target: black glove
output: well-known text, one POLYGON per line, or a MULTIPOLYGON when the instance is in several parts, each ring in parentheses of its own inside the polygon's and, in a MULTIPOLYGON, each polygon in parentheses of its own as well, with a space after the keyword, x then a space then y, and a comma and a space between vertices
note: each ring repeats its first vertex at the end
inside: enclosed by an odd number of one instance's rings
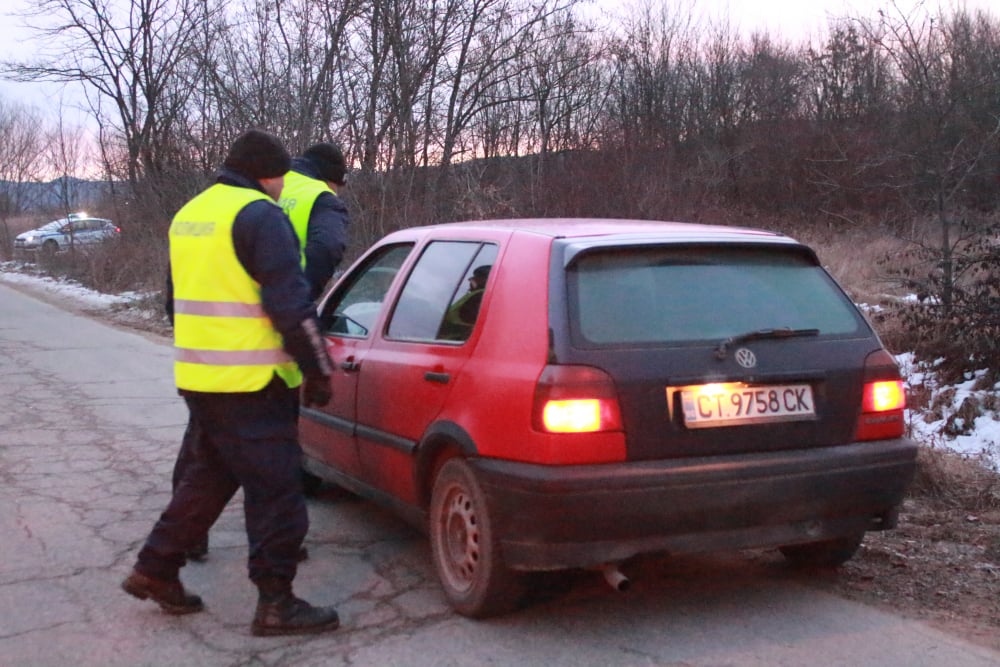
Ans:
POLYGON ((320 407, 326 406, 332 400, 332 391, 329 377, 324 375, 311 375, 305 377, 303 389, 303 403, 305 407, 315 406, 320 407))

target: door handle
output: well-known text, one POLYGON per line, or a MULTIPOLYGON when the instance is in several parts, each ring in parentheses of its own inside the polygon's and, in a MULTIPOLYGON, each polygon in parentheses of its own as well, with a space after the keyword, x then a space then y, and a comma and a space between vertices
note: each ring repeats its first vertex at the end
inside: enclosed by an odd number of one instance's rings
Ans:
POLYGON ((360 368, 360 363, 355 361, 351 358, 341 363, 340 362, 339 367, 346 372, 357 372, 360 368))
POLYGON ((424 374, 425 381, 426 380, 443 384, 447 384, 450 380, 450 374, 443 372, 435 372, 429 371, 424 374))

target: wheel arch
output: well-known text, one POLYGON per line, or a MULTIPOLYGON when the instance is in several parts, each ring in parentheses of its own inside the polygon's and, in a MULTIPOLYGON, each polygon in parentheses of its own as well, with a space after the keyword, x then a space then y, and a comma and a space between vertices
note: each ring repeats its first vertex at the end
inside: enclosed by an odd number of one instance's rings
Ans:
POLYGON ((478 450, 473 439, 464 428, 450 421, 439 421, 430 426, 417 446, 414 470, 414 480, 419 505, 423 508, 429 507, 434 480, 437 472, 447 459, 455 457, 469 458, 478 456, 478 450))

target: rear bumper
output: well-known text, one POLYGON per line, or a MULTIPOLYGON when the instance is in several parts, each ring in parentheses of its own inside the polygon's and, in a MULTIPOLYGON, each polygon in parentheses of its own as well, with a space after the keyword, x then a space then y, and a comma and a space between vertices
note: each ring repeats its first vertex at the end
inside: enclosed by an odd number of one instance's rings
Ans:
POLYGON ((777 546, 816 541, 865 531, 894 527, 899 506, 915 472, 917 446, 906 438, 826 448, 738 456, 579 466, 547 466, 490 459, 471 459, 489 500, 507 566, 524 571, 598 565, 649 552, 683 553, 777 546))

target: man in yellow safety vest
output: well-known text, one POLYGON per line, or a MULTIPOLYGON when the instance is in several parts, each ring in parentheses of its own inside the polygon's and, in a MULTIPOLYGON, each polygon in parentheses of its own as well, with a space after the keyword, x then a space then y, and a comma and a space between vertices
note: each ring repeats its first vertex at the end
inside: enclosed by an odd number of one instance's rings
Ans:
MULTIPOLYGON (((346 206, 336 191, 346 185, 347 172, 346 161, 340 148, 331 143, 317 143, 305 150, 301 156, 291 159, 291 169, 285 174, 284 183, 278 203, 289 217, 299 242, 303 269, 310 287, 309 297, 314 300, 319 297, 343 258, 347 241, 349 218, 346 206)), ((184 434, 173 472, 173 483, 175 487, 183 476, 185 468, 192 459, 199 433, 193 424, 184 434)), ((200 561, 206 557, 209 545, 208 532, 192 546, 186 555, 189 560, 200 561)), ((299 552, 299 560, 307 558, 308 553, 304 545, 299 552)), ((168 314, 172 319, 172 301, 167 298, 168 314)), ((173 286, 168 279, 168 295, 173 286)))
POLYGON ((329 403, 332 365, 319 332, 308 284, 301 268, 297 239, 287 217, 276 203, 292 159, 276 136, 252 129, 233 142, 215 184, 188 202, 175 216, 169 231, 176 384, 189 409, 189 428, 197 430, 192 461, 186 467, 170 501, 147 538, 122 588, 137 598, 154 600, 166 613, 185 614, 202 610, 202 598, 186 591, 178 576, 188 549, 207 532, 238 488, 243 488, 246 530, 249 544, 248 572, 260 595, 250 631, 257 636, 322 632, 337 628, 340 620, 334 607, 316 607, 292 594, 300 548, 309 526, 301 482, 301 450, 296 439, 300 384, 306 405, 329 403))

